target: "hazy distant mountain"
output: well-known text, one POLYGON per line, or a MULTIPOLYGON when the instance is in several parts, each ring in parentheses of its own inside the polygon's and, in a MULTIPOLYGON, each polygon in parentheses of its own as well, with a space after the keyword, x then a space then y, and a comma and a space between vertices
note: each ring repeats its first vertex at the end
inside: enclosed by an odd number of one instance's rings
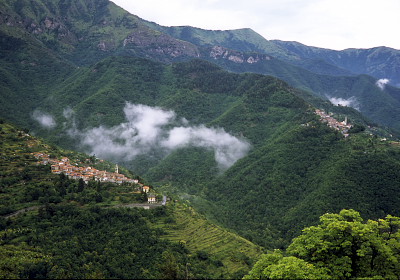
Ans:
POLYGON ((349 49, 338 51, 307 46, 297 42, 289 42, 274 40, 273 42, 277 45, 286 49, 286 50, 296 54, 303 59, 322 60, 330 64, 347 70, 356 74, 367 74, 379 79, 389 79, 390 84, 398 86, 400 85, 400 50, 398 50, 386 47, 379 47, 368 49, 349 49))

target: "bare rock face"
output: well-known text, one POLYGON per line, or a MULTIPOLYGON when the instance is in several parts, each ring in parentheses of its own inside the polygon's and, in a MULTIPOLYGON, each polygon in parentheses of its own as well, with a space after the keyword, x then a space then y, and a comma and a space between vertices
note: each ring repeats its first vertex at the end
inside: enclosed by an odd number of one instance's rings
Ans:
POLYGON ((237 51, 231 50, 228 49, 221 46, 215 46, 211 48, 210 53, 210 57, 216 59, 221 59, 219 58, 226 59, 238 63, 242 63, 244 62, 244 58, 242 53, 237 51))
POLYGON ((245 63, 252 64, 257 63, 263 60, 268 60, 272 59, 269 56, 265 55, 258 54, 250 55, 237 51, 228 49, 221 46, 213 46, 209 52, 209 56, 214 59, 226 59, 235 63, 239 63, 240 64, 245 63))
POLYGON ((114 50, 116 46, 115 47, 115 43, 110 41, 105 41, 103 40, 99 42, 97 46, 98 49, 104 52, 110 51, 114 50))
POLYGON ((52 19, 48 17, 46 17, 43 22, 44 25, 46 29, 55 30, 53 29, 59 28, 61 24, 59 22, 52 19))
POLYGON ((219 46, 213 46, 210 52, 210 57, 215 58, 213 59, 222 58, 227 58, 229 52, 226 48, 219 46))
POLYGON ((196 46, 188 42, 178 40, 166 34, 153 32, 149 32, 148 30, 136 30, 125 38, 123 42, 123 47, 126 49, 139 49, 144 52, 150 55, 164 56, 164 61, 169 61, 181 57, 200 57, 200 52, 196 46))

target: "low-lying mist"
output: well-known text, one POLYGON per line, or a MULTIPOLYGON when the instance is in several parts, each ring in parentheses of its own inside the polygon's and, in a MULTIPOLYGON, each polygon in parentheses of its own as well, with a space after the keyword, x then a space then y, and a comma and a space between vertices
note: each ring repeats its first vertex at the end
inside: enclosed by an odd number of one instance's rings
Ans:
POLYGON ((384 78, 382 79, 377 80, 375 84, 382 90, 384 90, 387 83, 388 84, 390 81, 391 80, 384 78))
POLYGON ((333 104, 337 106, 339 105, 344 106, 351 107, 357 110, 358 111, 360 111, 360 105, 356 97, 353 96, 347 99, 344 98, 328 97, 329 101, 333 104))
POLYGON ((225 170, 232 166, 235 162, 247 154, 251 146, 249 142, 243 138, 236 137, 228 133, 222 128, 209 128, 203 125, 195 126, 191 126, 185 118, 178 119, 175 112, 157 107, 151 107, 146 105, 126 103, 124 111, 126 122, 120 124, 112 127, 101 126, 83 130, 78 130, 75 126, 67 131, 69 135, 78 139, 83 146, 86 152, 107 159, 114 159, 118 158, 121 161, 128 161, 133 160, 136 156, 145 154, 151 151, 157 151, 161 153, 165 156, 178 149, 186 147, 200 147, 213 150, 218 167, 222 170, 225 170))
POLYGON ((43 112, 37 109, 32 114, 32 118, 39 123, 41 127, 48 129, 51 129, 55 127, 56 125, 56 123, 53 116, 49 114, 43 112))

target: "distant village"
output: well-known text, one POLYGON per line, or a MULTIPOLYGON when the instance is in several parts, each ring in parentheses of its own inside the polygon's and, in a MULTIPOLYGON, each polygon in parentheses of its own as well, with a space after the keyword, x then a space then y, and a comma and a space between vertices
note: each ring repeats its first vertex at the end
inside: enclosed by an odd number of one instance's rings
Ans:
POLYGON ((55 174, 59 174, 63 173, 69 177, 69 178, 78 180, 81 179, 87 184, 90 180, 94 180, 102 182, 109 182, 118 184, 127 183, 135 184, 138 186, 139 190, 148 193, 148 203, 157 203, 156 196, 154 193, 149 193, 150 187, 145 185, 141 183, 136 179, 132 179, 128 178, 124 175, 119 173, 118 166, 117 164, 115 168, 115 172, 110 172, 98 170, 92 167, 88 166, 79 166, 70 162, 69 158, 65 157, 60 159, 52 158, 47 154, 39 152, 33 153, 33 154, 40 164, 46 165, 51 164, 51 172, 55 174))
POLYGON ((51 164, 51 169, 52 173, 59 174, 63 173, 72 179, 82 179, 86 183, 91 180, 95 180, 103 182, 110 182, 119 184, 126 183, 130 183, 139 184, 139 180, 127 178, 125 175, 118 173, 118 166, 116 166, 115 172, 111 172, 103 171, 98 170, 89 166, 85 167, 78 166, 77 164, 72 164, 68 158, 64 157, 60 160, 56 158, 50 158, 50 156, 44 153, 37 152, 33 154, 39 161, 39 163, 44 165, 51 164))
POLYGON ((347 117, 344 118, 346 119, 342 122, 337 121, 335 118, 333 118, 331 114, 329 114, 322 110, 316 108, 315 113, 321 117, 321 121, 327 123, 328 126, 335 129, 339 131, 346 137, 350 136, 349 135, 349 131, 352 126, 350 123, 348 123, 347 117))

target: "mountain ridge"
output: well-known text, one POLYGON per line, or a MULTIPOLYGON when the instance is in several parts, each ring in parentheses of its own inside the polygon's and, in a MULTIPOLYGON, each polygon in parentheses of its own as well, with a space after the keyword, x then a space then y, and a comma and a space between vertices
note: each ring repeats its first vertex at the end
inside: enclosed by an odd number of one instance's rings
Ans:
MULTIPOLYGON (((42 9, 22 5, 28 1, 16 0, 10 3, 22 9, 15 12, 23 28, 9 26, 5 20, 0 26, 2 34, 0 70, 5 74, 1 81, 1 116, 13 118, 36 133, 65 147, 72 147, 107 157, 134 170, 159 187, 178 191, 182 199, 194 199, 191 203, 222 224, 268 249, 285 246, 290 238, 297 235, 303 226, 315 223, 320 215, 344 207, 357 208, 366 218, 388 213, 397 215, 399 151, 397 142, 383 129, 377 133, 373 121, 399 127, 399 89, 389 85, 376 85, 376 78, 366 75, 339 76, 318 74, 265 53, 243 51, 239 48, 250 48, 244 37, 253 35, 263 40, 251 30, 219 32, 208 38, 208 31, 181 27, 176 36, 199 37, 200 46, 151 28, 138 17, 131 15, 107 1, 75 0, 71 2, 51 0, 36 0, 31 2, 48 8, 42 9), (335 120, 342 121, 347 117, 356 128, 348 137, 322 123, 315 113, 316 108, 334 113, 335 120), (329 93, 355 107, 354 98, 364 98, 374 119, 370 121, 358 111, 350 107, 333 105, 325 95, 329 93), (22 47, 13 52, 12 42, 19 42, 22 47), (64 41, 59 34, 79 38, 64 41), (56 19, 62 7, 66 18, 56 19), (275 77, 264 75, 268 70, 270 75, 285 77, 286 82, 275 77), (208 41, 222 43, 217 45, 204 44, 208 41), (21 14, 26 16, 25 26, 21 14), (221 158, 226 164, 221 168, 221 158)), ((11 7, 3 1, 1 7, 11 7)))

